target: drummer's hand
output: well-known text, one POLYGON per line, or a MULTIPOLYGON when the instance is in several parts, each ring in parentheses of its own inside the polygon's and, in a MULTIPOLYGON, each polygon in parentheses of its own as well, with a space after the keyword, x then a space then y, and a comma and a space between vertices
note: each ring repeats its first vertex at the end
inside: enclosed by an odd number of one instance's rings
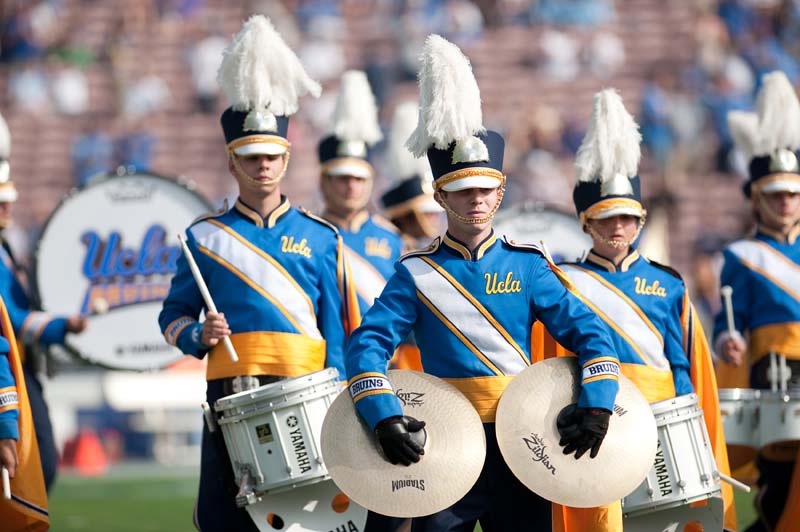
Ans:
POLYGON ((74 315, 66 318, 66 330, 71 333, 81 333, 86 329, 88 325, 88 321, 86 317, 81 315, 74 315))
POLYGON ((407 466, 420 461, 420 455, 424 454, 424 449, 416 442, 412 438, 410 433, 419 431, 425 426, 425 422, 408 416, 395 416, 383 420, 375 427, 375 432, 386 459, 393 464, 400 463, 407 466))
POLYGON ((17 446, 17 441, 10 438, 2 438, 0 441, 0 465, 5 466, 8 471, 10 479, 15 477, 16 470, 18 463, 17 446))
POLYGON ((739 367, 743 362, 746 352, 746 346, 741 338, 731 337, 724 342, 722 346, 722 360, 727 363, 735 367, 739 367))
POLYGON ((228 324, 223 313, 208 312, 202 328, 201 341, 204 345, 211 346, 215 346, 223 338, 231 334, 228 324))
POLYGON ((563 409, 557 419, 557 428, 561 437, 558 445, 565 446, 563 453, 568 455, 574 453, 577 460, 590 449, 590 458, 596 457, 608 429, 611 412, 607 410, 598 408, 578 408, 573 404, 563 409))

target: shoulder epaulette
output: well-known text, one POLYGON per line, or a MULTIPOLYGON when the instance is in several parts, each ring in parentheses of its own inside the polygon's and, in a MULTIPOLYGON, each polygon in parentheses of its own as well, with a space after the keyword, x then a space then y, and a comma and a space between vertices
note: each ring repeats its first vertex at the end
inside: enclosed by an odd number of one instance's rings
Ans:
POLYGON ((503 240, 506 244, 516 249, 518 249, 537 253, 543 256, 547 256, 545 252, 539 245, 518 242, 510 239, 504 235, 503 240))
POLYGON ((311 219, 331 229, 338 235, 339 231, 335 225, 321 217, 312 213, 307 209, 303 207, 297 207, 298 211, 302 214, 311 219))
POLYGON ((413 257, 418 256, 431 254, 435 252, 439 247, 441 242, 441 237, 436 237, 427 247, 420 250, 415 250, 405 254, 398 259, 400 261, 413 257))
POLYGON ((657 262, 648 258, 647 260, 649 263, 658 268, 669 273, 678 279, 683 281, 682 277, 678 271, 671 267, 657 262))
POLYGON ((223 202, 223 206, 219 210, 206 213, 202 214, 191 222, 190 226, 205 220, 218 217, 228 212, 229 208, 227 197, 223 202))
POLYGON ((377 214, 373 214, 371 218, 374 223, 380 227, 397 235, 401 234, 400 230, 389 220, 377 214))

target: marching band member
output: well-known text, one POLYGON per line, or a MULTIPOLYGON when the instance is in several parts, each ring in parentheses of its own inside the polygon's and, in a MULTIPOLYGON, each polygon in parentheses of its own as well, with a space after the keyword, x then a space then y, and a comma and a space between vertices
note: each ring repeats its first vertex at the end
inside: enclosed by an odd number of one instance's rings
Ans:
MULTIPOLYGON (((27 286, 27 278, 24 268, 17 263, 11 248, 4 236, 0 234, 0 296, 4 301, 16 335, 20 339, 21 355, 24 376, 33 417, 46 487, 50 489, 55 479, 58 461, 58 454, 47 407, 38 375, 45 350, 52 344, 63 345, 67 333, 81 333, 87 326, 89 321, 82 315, 56 316, 34 310, 35 306, 27 286)), ((10 136, 4 120, 0 116, 0 231, 10 227, 13 221, 13 208, 18 196, 15 184, 11 179, 8 159, 10 152, 10 136)))
POLYGON ((426 247, 432 239, 439 235, 443 210, 433 197, 433 179, 430 166, 425 158, 416 158, 405 148, 405 141, 414 130, 417 122, 417 106, 416 102, 406 101, 396 107, 388 140, 388 160, 391 177, 396 183, 381 196, 384 214, 402 233, 406 250, 410 251, 426 247))
MULTIPOLYGON (((720 279, 721 285, 732 286, 733 325, 730 331, 724 310, 715 317, 715 352, 723 363, 736 366, 746 363, 745 354, 749 346, 750 360, 750 384, 752 388, 770 389, 771 385, 768 375, 770 352, 784 356, 793 373, 789 387, 797 387, 800 380, 800 267, 800 170, 797 151, 800 147, 800 103, 791 84, 784 73, 777 71, 765 75, 757 100, 757 113, 731 112, 727 117, 738 148, 749 157, 749 178, 743 191, 751 201, 756 224, 755 236, 733 242, 723 252, 725 260, 720 279), (743 336, 746 332, 750 336, 747 346, 743 336)), ((756 462, 760 476, 756 505, 760 519, 747 531, 778 530, 795 530, 800 518, 800 473, 797 469, 796 449, 786 449, 785 453, 759 453, 756 462)))
POLYGON ((384 371, 396 347, 413 330, 420 347, 424 370, 453 384, 472 402, 485 424, 487 456, 480 478, 465 497, 446 510, 413 520, 412 531, 472 530, 478 519, 484 531, 549 530, 551 517, 550 504, 526 488, 511 472, 500 454, 494 431, 494 420, 499 396, 513 377, 531 364, 530 339, 532 322, 540 319, 556 338, 575 349, 585 370, 577 411, 570 418, 562 442, 568 453, 596 455, 603 440, 618 387, 618 365, 606 327, 559 278, 559 269, 535 246, 517 244, 497 237, 492 229, 492 219, 503 198, 505 178, 502 172, 504 140, 498 133, 483 129, 479 90, 468 60, 456 46, 433 34, 424 43, 420 76, 421 104, 418 127, 407 144, 416 157, 427 154, 435 179, 435 199, 447 211, 447 232, 426 249, 405 255, 396 266, 393 276, 348 343, 346 359, 351 394, 359 414, 374 432, 388 462, 407 465, 425 458, 409 433, 421 430, 425 421, 406 417, 384 371))
MULTIPOLYGON (((729 473, 727 455, 722 435, 717 391, 708 347, 681 276, 674 270, 642 256, 633 245, 644 225, 647 212, 642 206, 638 170, 641 136, 637 125, 614 89, 607 89, 595 94, 592 118, 576 159, 577 177, 573 198, 580 223, 592 239, 593 247, 581 262, 561 264, 562 269, 598 314, 616 334, 612 334, 623 374, 631 380, 651 403, 695 392, 699 395, 721 472, 729 473)), ((554 513, 556 524, 563 516, 563 527, 572 530, 618 530, 622 528, 620 505, 616 503, 599 509, 557 508, 554 513)), ((725 484, 726 525, 733 530, 736 525, 731 487, 725 484)))
POLYGON ((378 121, 378 110, 365 72, 351 70, 343 74, 333 119, 332 133, 319 142, 318 155, 321 168, 321 187, 325 203, 323 218, 336 226, 343 240, 347 257, 351 267, 361 313, 365 313, 380 293, 393 270, 393 266, 401 253, 402 241, 397 228, 380 216, 367 210, 374 184, 375 169, 370 162, 370 147, 383 138, 378 121))
MULTIPOLYGON (((197 219, 187 230, 187 242, 219 311, 206 313, 204 322, 197 321, 205 305, 185 259, 178 259, 177 271, 158 320, 167 341, 198 359, 208 355, 207 399, 210 406, 223 396, 282 378, 298 376, 333 366, 344 376, 342 354, 345 337, 359 317, 356 300, 348 278, 341 238, 333 226, 301 209, 294 208, 281 193, 281 181, 286 171, 290 153, 287 131, 289 116, 298 110, 298 98, 307 92, 318 96, 321 87, 307 76, 299 60, 264 16, 252 16, 225 52, 218 79, 232 105, 221 116, 230 173, 238 183, 239 196, 233 208, 197 219), (238 362, 231 361, 220 340, 228 335, 238 354, 238 362)), ((257 530, 245 511, 236 508, 233 474, 219 430, 212 436, 205 427, 203 432, 201 474, 194 524, 204 531, 257 530)))

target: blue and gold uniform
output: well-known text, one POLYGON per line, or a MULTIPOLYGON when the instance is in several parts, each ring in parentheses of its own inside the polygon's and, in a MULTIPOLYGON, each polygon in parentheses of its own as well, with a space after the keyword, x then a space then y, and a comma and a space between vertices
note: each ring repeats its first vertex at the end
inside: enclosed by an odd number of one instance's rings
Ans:
POLYGON ((396 347, 412 330, 418 343, 425 372, 444 379, 462 391, 475 407, 484 422, 493 423, 499 397, 512 378, 531 363, 531 326, 539 319, 557 340, 577 351, 585 374, 578 406, 612 409, 618 385, 616 357, 605 327, 584 303, 559 280, 556 267, 535 247, 515 245, 493 234, 472 252, 449 235, 435 241, 429 250, 407 254, 396 266, 396 272, 349 342, 346 357, 350 389, 358 411, 373 429, 380 420, 402 414, 399 402, 385 376, 385 367, 396 347))
POLYGON ((344 375, 342 352, 346 334, 357 317, 357 311, 349 307, 353 303, 340 236, 330 224, 292 206, 284 196, 280 205, 265 218, 239 200, 229 211, 196 221, 187 231, 187 242, 219 311, 225 315, 232 333, 230 338, 239 356, 239 362, 231 362, 221 343, 210 350, 200 342, 202 326, 197 320, 204 307, 203 299, 185 259, 179 257, 177 271, 159 318, 160 325, 168 342, 177 346, 185 353, 201 358, 209 353, 207 376, 209 380, 245 375, 299 376, 328 367, 335 367, 344 375))
POLYGON ((616 333, 612 336, 623 374, 633 381, 650 403, 693 392, 690 374, 690 363, 685 348, 682 319, 689 310, 685 285, 677 272, 652 262, 634 250, 618 265, 594 252, 589 252, 582 262, 561 265, 562 270, 568 275, 581 294, 616 333))
POLYGON ((18 395, 16 385, 16 381, 12 372, 9 358, 10 346, 8 340, 4 337, 0 337, 0 439, 9 438, 19 440, 18 422, 19 408, 18 395))
POLYGON ((358 298, 359 309, 362 315, 370 308, 383 289, 389 277, 393 274, 395 262, 400 258, 403 242, 398 230, 389 222, 380 216, 362 210, 348 224, 329 214, 325 218, 337 227, 344 243, 345 253, 349 264, 353 282, 358 298))

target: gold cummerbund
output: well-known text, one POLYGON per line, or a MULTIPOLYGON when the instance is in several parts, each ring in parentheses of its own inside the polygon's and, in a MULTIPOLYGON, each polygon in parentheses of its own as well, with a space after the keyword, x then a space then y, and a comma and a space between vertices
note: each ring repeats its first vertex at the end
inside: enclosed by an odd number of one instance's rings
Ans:
POLYGON ((483 423, 494 423, 496 414, 497 407, 500 397, 514 376, 487 376, 485 377, 461 378, 443 378, 443 380, 454 386, 461 391, 475 408, 483 423))
POLYGON ((750 344, 751 361, 755 362, 772 352, 782 355, 789 359, 800 359, 800 323, 794 322, 761 326, 751 331, 750 344))

